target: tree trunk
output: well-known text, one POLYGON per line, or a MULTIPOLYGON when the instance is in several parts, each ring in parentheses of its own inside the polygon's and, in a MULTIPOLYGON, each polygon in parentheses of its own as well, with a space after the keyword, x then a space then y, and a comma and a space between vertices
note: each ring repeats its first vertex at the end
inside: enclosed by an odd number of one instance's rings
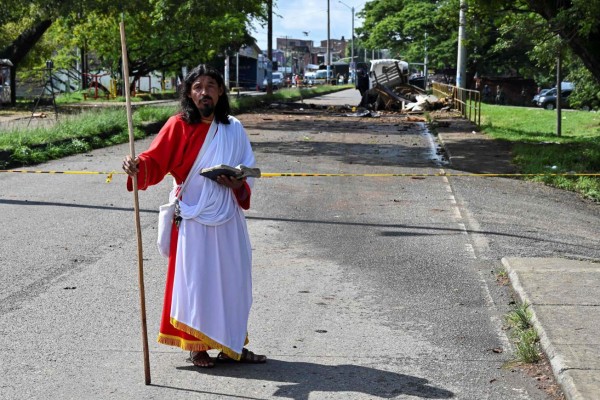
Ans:
POLYGON ((19 64, 36 44, 51 25, 53 21, 51 20, 45 20, 40 22, 36 25, 24 31, 8 46, 1 51, 0 52, 0 58, 5 59, 9 59, 13 64, 11 72, 11 105, 16 104, 16 70, 19 64))

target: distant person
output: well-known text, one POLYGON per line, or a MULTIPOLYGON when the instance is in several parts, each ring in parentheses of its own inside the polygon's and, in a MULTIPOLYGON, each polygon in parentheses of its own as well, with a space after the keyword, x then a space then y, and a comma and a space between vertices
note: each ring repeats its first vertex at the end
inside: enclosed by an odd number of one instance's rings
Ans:
POLYGON ((505 101, 505 96, 501 86, 499 84, 496 89, 496 98, 495 100, 496 104, 500 105, 504 105, 505 101))
POLYGON ((358 89, 361 95, 361 97, 364 97, 365 93, 368 91, 369 87, 369 79, 367 74, 365 70, 360 68, 357 72, 357 76, 356 89, 358 89))
POLYGON ((250 142, 241 122, 230 115, 230 107, 223 76, 216 70, 204 65, 199 65, 188 73, 179 89, 180 111, 166 122, 147 150, 136 157, 126 156, 123 162, 123 170, 128 174, 127 189, 132 190, 132 176, 137 175, 139 189, 143 190, 162 181, 169 172, 176 183, 170 197, 175 198, 183 181, 189 178, 179 203, 180 212, 173 223, 165 293, 158 342, 190 351, 190 360, 196 367, 209 368, 216 364, 206 351, 213 349, 221 350, 216 359, 252 363, 265 363, 267 358, 246 349, 248 321, 252 299, 251 267, 252 251, 243 210, 249 208, 253 179, 238 179, 221 175, 216 182, 195 172, 190 176, 192 167, 205 141, 213 139, 198 163, 201 169, 221 164, 254 166, 255 161, 250 142))
POLYGON ((483 102, 489 103, 491 100, 491 91, 490 87, 486 84, 483 89, 482 94, 483 98, 483 102))

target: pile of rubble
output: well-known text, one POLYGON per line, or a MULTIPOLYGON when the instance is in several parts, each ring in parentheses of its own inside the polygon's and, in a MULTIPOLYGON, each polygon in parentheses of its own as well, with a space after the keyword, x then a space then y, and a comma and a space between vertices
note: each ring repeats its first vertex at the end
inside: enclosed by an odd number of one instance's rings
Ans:
POLYGON ((436 96, 432 95, 416 95, 416 101, 411 103, 405 104, 402 110, 409 113, 421 113, 427 111, 431 111, 445 109, 449 109, 451 105, 451 98, 444 98, 440 99, 436 96))

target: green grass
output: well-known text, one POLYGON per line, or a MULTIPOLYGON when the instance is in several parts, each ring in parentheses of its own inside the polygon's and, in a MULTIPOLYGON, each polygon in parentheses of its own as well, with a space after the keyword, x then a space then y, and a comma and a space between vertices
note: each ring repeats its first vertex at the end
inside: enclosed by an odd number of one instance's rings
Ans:
POLYGON ((506 318, 507 321, 510 326, 518 330, 526 330, 532 327, 531 321, 532 315, 529 309, 529 304, 525 303, 517 306, 510 312, 506 318))
POLYGON ((580 193, 584 197, 600 201, 600 178, 585 176, 558 176, 550 174, 574 173, 579 174, 600 174, 600 114, 593 112, 563 110, 561 120, 562 130, 560 138, 556 133, 557 117, 556 111, 521 107, 499 106, 482 104, 481 120, 482 130, 493 138, 513 143, 513 160, 523 174, 537 174, 537 176, 526 178, 563 189, 580 193))
POLYGON ((515 307, 505 318, 508 325, 511 330, 511 335, 515 343, 515 356, 517 361, 525 363, 535 363, 541 359, 541 354, 539 342, 539 337, 533 326, 531 321, 532 315, 529 309, 529 304, 523 303, 515 307))
MULTIPOLYGON (((2 132, 0 136, 0 151, 10 153, 10 161, 0 161, 0 168, 6 168, 18 165, 29 165, 63 157, 129 141, 126 113, 124 109, 107 109, 103 108, 74 115, 64 115, 59 118, 58 122, 50 127, 14 129, 2 132)), ((134 136, 139 139, 147 135, 143 127, 149 123, 157 121, 164 121, 175 112, 175 107, 140 107, 133 113, 134 127, 134 136)))

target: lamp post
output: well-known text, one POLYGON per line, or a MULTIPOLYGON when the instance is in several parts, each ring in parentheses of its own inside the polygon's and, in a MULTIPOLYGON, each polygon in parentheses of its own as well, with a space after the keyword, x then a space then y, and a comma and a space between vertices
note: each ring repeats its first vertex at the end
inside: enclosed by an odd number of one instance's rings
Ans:
POLYGON ((355 66, 354 65, 354 14, 355 10, 354 7, 351 7, 340 0, 339 1, 339 2, 351 10, 352 14, 352 32, 351 36, 352 40, 351 45, 351 67, 355 66))

